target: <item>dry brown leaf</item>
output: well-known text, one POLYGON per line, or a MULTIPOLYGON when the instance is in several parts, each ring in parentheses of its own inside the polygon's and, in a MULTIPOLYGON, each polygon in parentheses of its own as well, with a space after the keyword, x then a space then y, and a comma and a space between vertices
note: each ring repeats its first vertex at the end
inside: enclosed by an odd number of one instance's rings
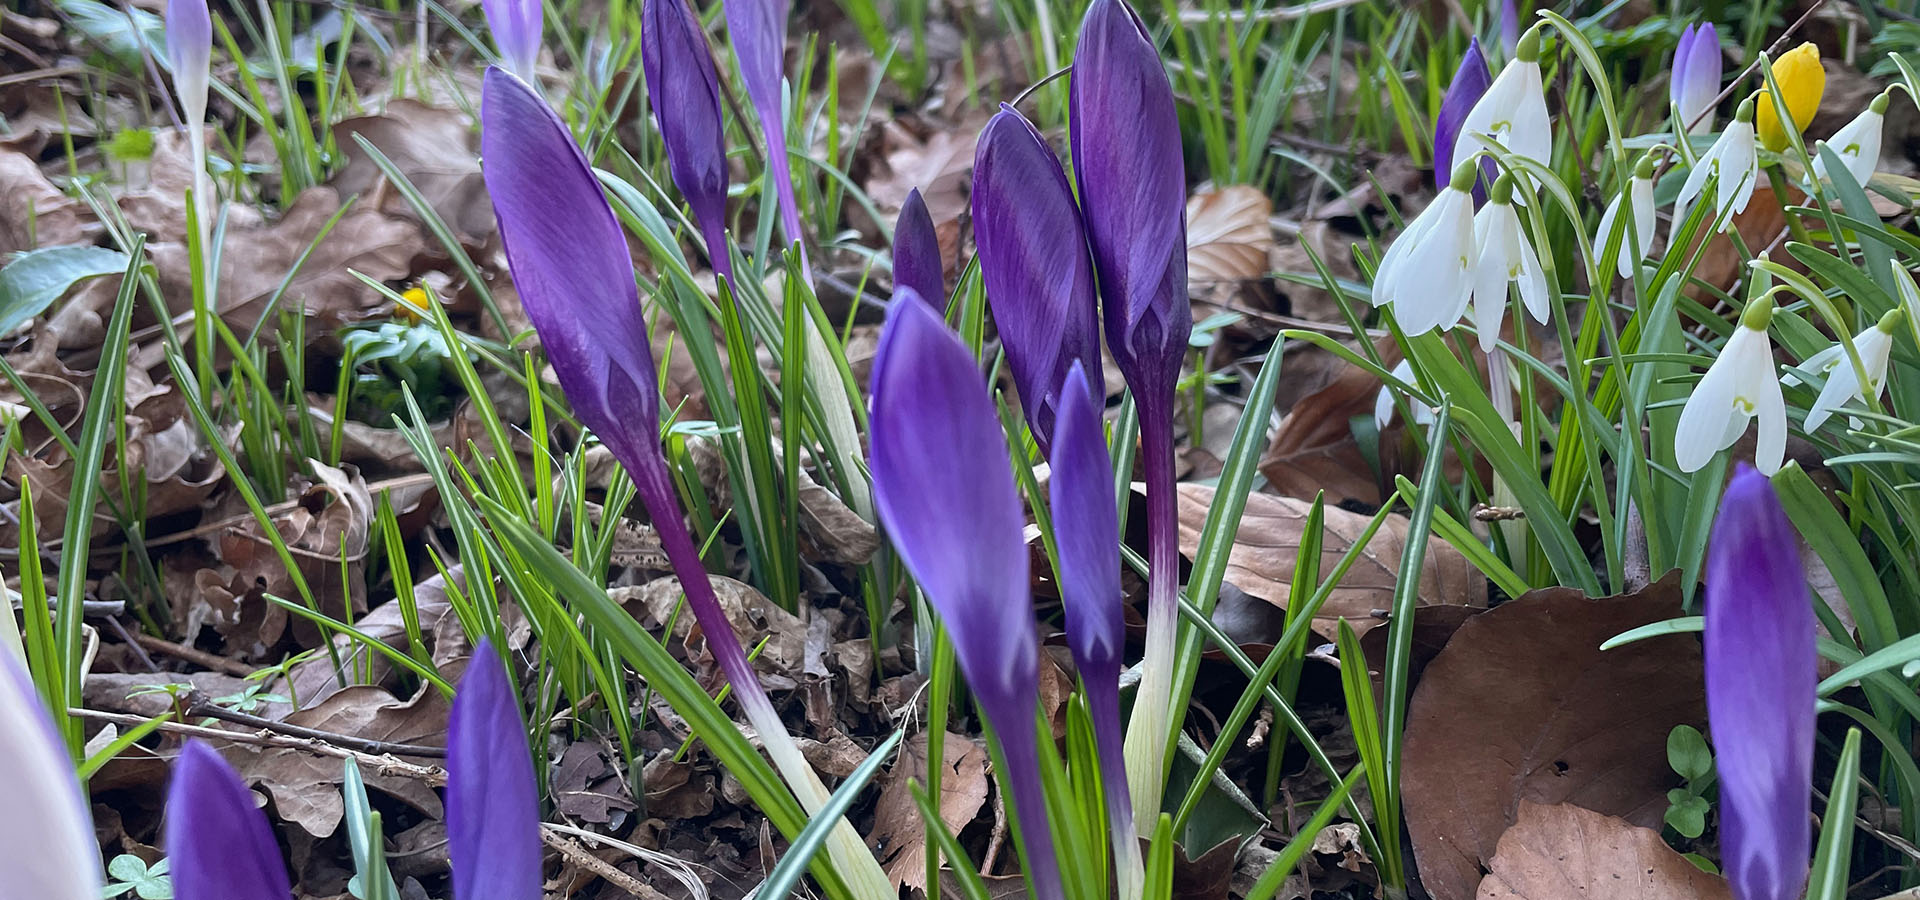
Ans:
POLYGON ((353 138, 356 133, 378 148, 421 194, 434 211, 464 242, 481 243, 495 231, 494 214, 482 180, 474 132, 470 116, 460 109, 435 107, 405 98, 388 101, 383 114, 350 118, 333 125, 334 138, 348 162, 329 182, 343 197, 360 195, 360 203, 375 204, 389 215, 417 220, 418 216, 404 197, 385 183, 385 175, 353 138))
MULTIPOLYGON (((1351 499, 1367 505, 1378 505, 1385 494, 1352 429, 1352 419, 1361 416, 1371 417, 1382 383, 1365 369, 1326 354, 1338 375, 1324 387, 1298 401, 1282 420, 1259 467, 1273 491, 1284 496, 1311 498, 1325 490, 1329 504, 1351 499)), ((1383 457, 1396 450, 1405 424, 1397 418, 1382 432, 1378 443, 1383 457)), ((1389 337, 1376 344, 1389 366, 1398 359, 1389 337)), ((1381 460, 1382 468, 1391 471, 1386 458, 1381 460)))
MULTIPOLYGON (((909 737, 899 757, 884 778, 875 811, 875 821, 868 839, 895 886, 925 887, 925 823, 907 785, 926 779, 928 742, 924 732, 909 737)), ((980 745, 961 735, 947 733, 943 742, 943 754, 946 764, 942 770, 938 807, 941 820, 951 832, 958 833, 979 813, 988 795, 987 755, 980 745)))
POLYGON ((67 197, 49 181, 36 162, 29 155, 0 149, 0 256, 37 247, 92 243, 92 237, 101 230, 85 207, 67 197))
POLYGON ((1218 287, 1232 295, 1241 283, 1262 278, 1268 273, 1268 255, 1274 244, 1273 232, 1268 220, 1272 213, 1272 203, 1262 191, 1249 185, 1230 185, 1197 191, 1189 197, 1186 207, 1189 293, 1196 297, 1211 296, 1218 287))
MULTIPOLYGON (((1249 496, 1227 564, 1226 582, 1283 609, 1288 596, 1296 558, 1311 504, 1307 501, 1258 493, 1249 496)), ((1331 641, 1337 637, 1338 621, 1344 617, 1359 635, 1383 622, 1373 611, 1390 608, 1407 527, 1406 519, 1392 515, 1380 529, 1315 617, 1314 630, 1331 641)), ((1487 600, 1487 580, 1461 553, 1440 539, 1430 537, 1421 572, 1417 605, 1485 606, 1487 600)), ((1364 531, 1371 518, 1328 505, 1324 510, 1321 571, 1330 571, 1364 531)), ((1197 552, 1201 530, 1214 501, 1214 487, 1183 483, 1179 487, 1180 550, 1190 558, 1197 552)))
POLYGON ((1725 878, 1704 872, 1666 844, 1657 831, 1568 803, 1543 804, 1522 800, 1516 822, 1500 836, 1487 876, 1477 885, 1477 900, 1595 900, 1610 897, 1629 897, 1638 900, 1731 900, 1731 892, 1725 878))
POLYGON ((1678 579, 1671 576, 1636 594, 1594 599, 1567 588, 1539 589, 1467 621, 1426 669, 1408 709, 1402 786, 1408 831, 1424 884, 1435 900, 1468 900, 1523 801, 1547 804, 1565 801, 1642 825, 1658 825, 1676 778, 1667 766, 1666 737, 1677 724, 1705 725, 1698 640, 1680 634, 1657 638, 1602 652, 1599 645, 1625 630, 1680 615, 1678 579))
MULTIPOLYGON (((804 663, 806 626, 797 616, 784 610, 751 585, 718 575, 710 577, 715 596, 743 646, 758 646, 764 636, 767 640, 755 660, 757 669, 765 676, 776 676, 791 680, 799 677, 804 663)), ((657 626, 671 620, 675 622, 674 635, 683 641, 691 654, 698 646, 704 653, 704 637, 697 645, 693 638, 697 625, 683 609, 677 618, 672 615, 682 601, 683 590, 677 577, 664 577, 635 588, 616 588, 609 594, 624 606, 637 601, 657 626)))
POLYGON ((869 180, 866 186, 868 194, 883 215, 893 216, 902 207, 909 191, 916 188, 920 190, 936 228, 959 218, 968 208, 967 177, 971 172, 979 129, 966 127, 935 132, 923 141, 917 140, 896 124, 890 122, 885 133, 891 146, 885 157, 887 172, 884 176, 869 180))

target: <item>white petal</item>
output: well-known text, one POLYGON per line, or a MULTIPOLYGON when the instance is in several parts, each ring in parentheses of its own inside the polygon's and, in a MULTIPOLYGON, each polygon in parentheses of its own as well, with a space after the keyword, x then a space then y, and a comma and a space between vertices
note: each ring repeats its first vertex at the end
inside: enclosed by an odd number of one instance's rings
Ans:
POLYGON ((1476 215, 1475 226, 1478 255, 1474 268, 1473 309, 1475 326, 1479 333, 1479 343, 1484 352, 1497 342, 1499 325, 1504 316, 1509 281, 1507 264, 1492 233, 1501 227, 1494 219, 1492 211, 1497 207, 1506 209, 1511 216, 1511 209, 1501 204, 1489 203, 1476 215), (1486 322, 1491 316, 1492 330, 1488 328, 1486 322))
MULTIPOLYGON (((1845 360, 1844 349, 1836 343, 1806 358, 1798 367, 1804 372, 1826 374, 1841 362, 1845 360)), ((1790 373, 1785 373, 1781 379, 1782 383, 1790 386, 1799 384, 1801 379, 1790 373)))
MULTIPOLYGON (((1865 185, 1877 168, 1881 152, 1884 116, 1867 109, 1836 132, 1826 142, 1843 161, 1849 173, 1858 184, 1865 185)), ((1823 156, 1816 156, 1814 160, 1814 174, 1820 178, 1830 177, 1823 156)))
POLYGON ((1684 217, 1682 210, 1689 209, 1693 199, 1700 195, 1707 181, 1717 170, 1721 158, 1725 152, 1725 134, 1696 160, 1677 196, 1676 203, 1675 223, 1676 227, 1684 217))
POLYGON ((1410 222, 1388 248, 1376 270, 1376 275, 1370 302, 1375 306, 1387 305, 1394 301, 1402 277, 1410 271, 1406 265, 1406 259, 1422 241, 1423 236, 1433 228, 1435 207, 1448 195, 1449 190, 1444 190, 1438 198, 1410 222))
POLYGON ((1377 395, 1374 407, 1374 419, 1377 430, 1383 430, 1390 423, 1394 410, 1394 406, 1391 388, 1383 385, 1377 395))
MULTIPOLYGON (((1724 439, 1734 415, 1734 391, 1733 374, 1724 351, 1696 385, 1683 408, 1674 433, 1674 450, 1676 463, 1683 472, 1698 471, 1725 445, 1724 439)), ((1741 423, 1744 431, 1744 416, 1741 423)))
POLYGON ((1434 218, 1432 229, 1424 233, 1405 259, 1407 278, 1396 308, 1396 317, 1408 334, 1422 334, 1437 327, 1450 328, 1458 319, 1472 288, 1471 270, 1475 249, 1471 195, 1449 189, 1444 191, 1428 211, 1434 218))
POLYGON ((1518 282, 1523 303, 1536 322, 1543 323, 1547 321, 1550 301, 1548 288, 1542 267, 1530 243, 1522 236, 1518 236, 1518 250, 1520 258, 1518 282))
POLYGON ((1755 455, 1755 466, 1762 474, 1771 475, 1779 470, 1783 464, 1787 429, 1787 420, 1782 393, 1769 358, 1766 376, 1757 387, 1754 398, 1757 409, 1758 428, 1755 455))
POLYGON ((1537 62, 1516 62, 1522 86, 1518 106, 1514 111, 1509 149, 1516 154, 1536 161, 1544 165, 1550 164, 1552 152, 1551 123, 1545 99, 1541 68, 1537 62))
POLYGON ((1848 364, 1837 367, 1832 371, 1814 403, 1809 410, 1802 429, 1809 434, 1818 430, 1835 410, 1858 398, 1860 392, 1858 381, 1852 366, 1848 364))
MULTIPOLYGON (((1657 221, 1654 199, 1654 184, 1651 178, 1637 178, 1630 179, 1630 195, 1641 260, 1652 256, 1657 221)), ((1630 271, 1622 271, 1622 276, 1630 276, 1630 271)))
MULTIPOLYGON (((1723 135, 1721 141, 1728 144, 1726 151, 1722 154, 1716 215, 1745 212, 1760 175, 1753 129, 1750 124, 1734 122, 1723 135)), ((1723 224, 1723 228, 1732 226, 1730 215, 1723 224)))
MULTIPOLYGON (((1604 255, 1618 214, 1621 206, 1622 196, 1616 194, 1606 208, 1600 221, 1592 242, 1594 252, 1604 255)), ((1614 256, 1596 260, 1596 268, 1604 267, 1612 260, 1621 277, 1630 277, 1630 267, 1628 244, 1631 240, 1623 233, 1621 246, 1614 256)))
POLYGON ((1855 347, 1861 358, 1876 397, 1883 393, 1886 385, 1886 375, 1893 343, 1893 336, 1874 326, 1855 338, 1855 347))
POLYGON ((0 792, 13 812, 0 818, 0 896, 41 900, 97 900, 101 895, 100 854, 69 756, 55 734, 46 711, 18 659, 0 647, 0 746, 0 792))

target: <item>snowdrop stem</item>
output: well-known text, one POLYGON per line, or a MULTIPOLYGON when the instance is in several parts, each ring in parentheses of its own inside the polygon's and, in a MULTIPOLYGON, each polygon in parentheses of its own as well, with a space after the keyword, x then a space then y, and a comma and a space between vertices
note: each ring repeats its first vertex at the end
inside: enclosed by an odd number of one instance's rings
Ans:
MULTIPOLYGON (((1779 165, 1764 165, 1773 195, 1783 209, 1793 204, 1788 193, 1790 187, 1779 165)), ((1789 215, 1785 217, 1793 240, 1811 245, 1815 242, 1797 216, 1789 215)))

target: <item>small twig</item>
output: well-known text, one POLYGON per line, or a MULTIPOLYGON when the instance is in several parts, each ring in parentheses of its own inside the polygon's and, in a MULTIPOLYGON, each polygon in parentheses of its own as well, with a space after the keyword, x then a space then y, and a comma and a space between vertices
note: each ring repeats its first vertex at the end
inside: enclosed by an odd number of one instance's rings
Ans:
MULTIPOLYGON (((391 756, 366 753, 334 745, 320 739, 295 737, 267 732, 239 732, 220 728, 165 721, 157 727, 162 732, 217 741, 226 741, 274 748, 298 750, 337 759, 353 760, 375 774, 410 778, 435 787, 444 786, 446 782, 446 771, 438 766, 423 766, 403 761, 391 756)), ((71 707, 67 713, 73 717, 106 722, 124 726, 145 726, 152 718, 134 714, 118 713, 71 707)))
POLYGON ((186 716, 190 718, 210 718, 264 731, 303 739, 320 741, 335 746, 374 756, 390 755, 429 758, 445 758, 445 748, 368 739, 338 734, 263 718, 225 708, 207 701, 196 694, 190 696, 186 716))
POLYGON ((132 637, 133 643, 142 649, 160 653, 197 665, 203 668, 242 678, 254 674, 254 669, 232 659, 143 633, 133 632, 132 637))
POLYGON ((544 843, 558 852, 568 863, 590 872, 617 888, 641 900, 667 900, 666 895, 595 855, 577 842, 547 826, 542 826, 541 835, 544 843))

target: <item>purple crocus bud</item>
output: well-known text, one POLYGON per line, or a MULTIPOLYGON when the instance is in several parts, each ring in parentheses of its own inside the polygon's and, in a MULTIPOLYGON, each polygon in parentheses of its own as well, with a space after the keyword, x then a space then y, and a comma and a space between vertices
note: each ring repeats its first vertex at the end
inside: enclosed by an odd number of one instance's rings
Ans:
MULTIPOLYGON (((1444 191, 1453 176, 1453 156, 1462 125, 1469 113, 1491 85, 1491 75, 1477 38, 1473 38, 1443 96, 1441 107, 1435 121, 1434 148, 1434 174, 1436 186, 1444 191)), ((1473 195, 1476 208, 1485 202, 1487 187, 1498 174, 1495 163, 1491 159, 1483 161, 1483 177, 1475 184, 1473 195)))
POLYGON ((1123 751, 1118 686, 1125 640, 1120 573, 1118 521, 1113 488, 1112 464, 1102 426, 1101 399, 1082 364, 1075 360, 1065 378, 1054 423, 1049 492, 1067 637, 1082 680, 1096 737, 1114 845, 1120 854, 1123 876, 1139 864, 1123 751))
POLYGON ((1815 620, 1795 533, 1767 477, 1742 463, 1725 492, 1709 543, 1705 602, 1704 655, 1708 713, 1720 785, 1722 866, 1738 900, 1790 900, 1801 897, 1808 877, 1811 834, 1809 811, 1815 731, 1816 675, 1815 620))
POLYGON ((448 725, 446 812, 447 834, 455 896, 461 900, 541 900, 543 857, 536 786, 521 710, 500 657, 484 638, 473 654, 456 692, 448 725))
POLYGON ((1140 425, 1141 457, 1146 483, 1148 547, 1148 620, 1141 684, 1127 738, 1128 769, 1136 829, 1158 816, 1166 774, 1167 735, 1178 728, 1172 697, 1179 570, 1178 529, 1173 440, 1174 392, 1193 322, 1187 292, 1184 167, 1172 92, 1162 64, 1140 20, 1122 0, 1093 0, 1082 22, 1070 90, 1071 145, 1086 229, 1099 284, 1106 341, 1135 399, 1140 425))
POLYGON ((167 0, 165 25, 165 40, 168 62, 172 71, 174 88, 188 122, 204 120, 207 100, 212 34, 211 18, 205 0, 167 0))
POLYGON ((72 758, 28 675, 12 651, 0 645, 0 721, 7 724, 0 728, 0 796, 4 796, 12 814, 0 818, 0 896, 49 900, 98 900, 102 895, 100 856, 86 801, 75 777, 72 758))
POLYGON ((1043 453, 1049 446, 1059 393, 1069 367, 1077 364, 1096 377, 1101 370, 1099 324, 1093 274, 1080 212, 1060 162, 1036 129, 1012 107, 1004 105, 983 129, 977 142, 971 203, 981 277, 1030 428, 1043 453))
POLYGON ((1684 30, 1677 45, 1670 80, 1670 98, 1675 113, 1688 134, 1704 134, 1714 131, 1713 112, 1715 101, 1722 89, 1723 59, 1715 26, 1710 22, 1689 26, 1684 30))
POLYGON ((672 180, 692 208, 716 271, 731 280, 732 275, 725 237, 725 207, 728 184, 726 146, 717 75, 704 29, 685 0, 645 0, 642 16, 642 62, 656 122, 663 139, 672 180))
POLYGON ((1038 653, 1031 610, 1028 557, 1022 533, 1026 521, 1014 485, 1007 446, 981 372, 970 352, 909 286, 898 290, 873 365, 871 410, 871 470, 877 508, 894 545, 949 631, 958 662, 1008 762, 1005 776, 1021 823, 1022 854, 1039 899, 1058 900, 1063 893, 1039 776, 1036 728, 1038 653))
POLYGON ((255 805, 254 796, 231 766, 206 743, 189 740, 174 763, 165 816, 172 885, 176 900, 288 900, 291 890, 281 853, 266 815, 255 805))
POLYGON ((1503 0, 1500 13, 1499 28, 1502 49, 1509 58, 1515 53, 1520 35, 1520 18, 1516 0, 1503 0))
POLYGON ((729 36, 745 87, 761 124, 769 172, 773 178, 783 232, 788 244, 799 243, 803 271, 810 277, 795 195, 786 139, 782 84, 782 68, 789 0, 723 0, 729 36))
MULTIPOLYGON (((679 505, 675 484, 659 444, 659 395, 648 337, 625 239, 588 162, 565 126, 525 82, 499 68, 489 68, 483 81, 481 146, 484 178, 492 199, 511 275, 552 367, 578 418, 599 437, 630 475, 717 665, 733 688, 735 698, 782 777, 804 808, 815 814, 830 797, 781 721, 717 598, 679 505)), ((843 818, 828 838, 827 850, 838 872, 863 895, 876 895, 887 882, 884 872, 843 818)))
POLYGON ((942 309, 946 295, 942 256, 933 222, 919 189, 910 190, 899 214, 893 236, 893 279, 895 287, 909 287, 924 300, 935 305, 936 310, 942 309))
POLYGON ((540 48, 543 30, 543 0, 482 0, 483 11, 503 65, 510 71, 530 84, 535 82, 535 67, 540 48))

